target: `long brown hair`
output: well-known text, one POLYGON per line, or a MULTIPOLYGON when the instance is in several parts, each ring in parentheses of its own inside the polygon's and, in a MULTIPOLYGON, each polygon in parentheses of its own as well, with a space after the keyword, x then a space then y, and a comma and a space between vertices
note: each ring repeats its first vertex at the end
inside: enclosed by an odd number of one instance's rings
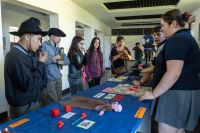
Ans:
POLYGON ((97 50, 99 54, 101 59, 103 58, 103 55, 101 51, 101 46, 100 48, 101 44, 100 39, 98 37, 94 37, 91 42, 90 46, 87 52, 87 57, 89 61, 91 61, 92 55, 95 49, 94 45, 96 40, 99 40, 99 45, 97 49, 97 50))
POLYGON ((71 45, 68 52, 68 56, 71 57, 73 53, 74 54, 76 52, 80 52, 80 50, 78 46, 78 43, 83 40, 85 40, 80 36, 75 36, 72 40, 71 45))

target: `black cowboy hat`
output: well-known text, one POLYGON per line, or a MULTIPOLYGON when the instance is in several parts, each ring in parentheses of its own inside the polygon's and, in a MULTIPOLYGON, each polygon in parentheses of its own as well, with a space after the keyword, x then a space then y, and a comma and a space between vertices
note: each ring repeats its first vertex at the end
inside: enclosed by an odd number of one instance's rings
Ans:
POLYGON ((49 36, 53 34, 54 35, 61 37, 65 37, 66 35, 63 31, 57 28, 50 28, 48 32, 48 34, 49 36))
POLYGON ((42 31, 40 27, 40 20, 36 18, 33 17, 29 18, 30 19, 23 21, 25 22, 22 22, 18 30, 19 31, 11 32, 9 33, 16 36, 21 36, 26 33, 41 34, 39 35, 45 36, 47 35, 47 31, 42 31))

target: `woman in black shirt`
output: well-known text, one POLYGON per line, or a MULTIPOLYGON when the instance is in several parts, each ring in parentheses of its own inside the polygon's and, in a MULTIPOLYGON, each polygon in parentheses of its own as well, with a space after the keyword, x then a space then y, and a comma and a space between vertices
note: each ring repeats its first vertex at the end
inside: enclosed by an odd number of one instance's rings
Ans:
POLYGON ((123 36, 118 36, 117 39, 116 43, 117 43, 115 47, 112 48, 110 56, 111 60, 111 65, 112 73, 116 76, 117 76, 126 72, 127 71, 126 62, 132 60, 132 58, 130 52, 128 48, 124 46, 125 40, 123 36))
POLYGON ((152 79, 156 81, 154 83, 153 92, 145 92, 143 96, 140 97, 140 100, 151 99, 155 99, 159 97, 158 104, 155 114, 155 118, 158 122, 158 126, 159 132, 166 133, 184 133, 186 128, 188 130, 193 130, 197 124, 200 116, 200 108, 199 104, 200 98, 200 79, 199 75, 200 71, 200 66, 199 62, 200 56, 200 51, 197 43, 191 34, 189 30, 184 28, 185 24, 189 19, 191 15, 187 13, 181 14, 178 9, 174 9, 165 13, 161 19, 161 29, 168 40, 167 41, 162 52, 157 56, 155 63, 155 67, 159 73, 154 73, 154 75, 161 75, 159 79, 152 79))

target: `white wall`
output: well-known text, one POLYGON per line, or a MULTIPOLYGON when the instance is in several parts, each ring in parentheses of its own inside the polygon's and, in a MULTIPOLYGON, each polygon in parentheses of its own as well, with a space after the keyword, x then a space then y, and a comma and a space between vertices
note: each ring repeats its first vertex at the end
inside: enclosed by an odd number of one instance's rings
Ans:
POLYGON ((109 57, 110 56, 111 46, 111 36, 105 36, 105 40, 104 44, 105 50, 104 48, 105 53, 104 54, 103 53, 104 57, 105 68, 110 68, 111 65, 109 57))
MULTIPOLYGON (((3 45, 0 45, 0 113, 3 112, 5 112, 7 109, 7 104, 5 96, 5 89, 4 78, 3 74, 4 76, 4 66, 3 68, 4 64, 4 58, 3 45)), ((0 44, 3 44, 2 38, 2 34, 1 33, 3 33, 2 30, 2 20, 0 19, 0 44)), ((1 0, 0 2, 0 17, 1 19, 1 0)))
POLYGON ((88 49, 92 40, 93 39, 95 30, 93 28, 89 27, 84 27, 84 40, 86 51, 88 49))
POLYGON ((14 5, 3 3, 2 4, 2 23, 3 33, 3 37, 6 37, 6 49, 4 51, 4 55, 6 55, 6 54, 10 49, 9 31, 9 26, 19 27, 22 21, 23 21, 33 16, 39 19, 40 19, 41 23, 41 28, 44 30, 48 30, 49 28, 49 17, 47 15, 43 15, 32 12, 22 8, 20 8, 14 5))
POLYGON ((197 41, 200 47, 200 8, 199 8, 193 12, 193 14, 195 17, 195 21, 193 25, 192 26, 192 31, 194 35, 194 36, 197 41))

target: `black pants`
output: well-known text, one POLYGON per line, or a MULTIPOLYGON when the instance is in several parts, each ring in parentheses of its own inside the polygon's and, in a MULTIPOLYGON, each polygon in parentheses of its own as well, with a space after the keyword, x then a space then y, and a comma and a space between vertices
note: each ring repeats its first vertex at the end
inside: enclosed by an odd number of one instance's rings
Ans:
POLYGON ((89 88, 91 88, 92 87, 100 84, 101 77, 94 77, 96 78, 92 78, 92 80, 88 81, 89 88))

